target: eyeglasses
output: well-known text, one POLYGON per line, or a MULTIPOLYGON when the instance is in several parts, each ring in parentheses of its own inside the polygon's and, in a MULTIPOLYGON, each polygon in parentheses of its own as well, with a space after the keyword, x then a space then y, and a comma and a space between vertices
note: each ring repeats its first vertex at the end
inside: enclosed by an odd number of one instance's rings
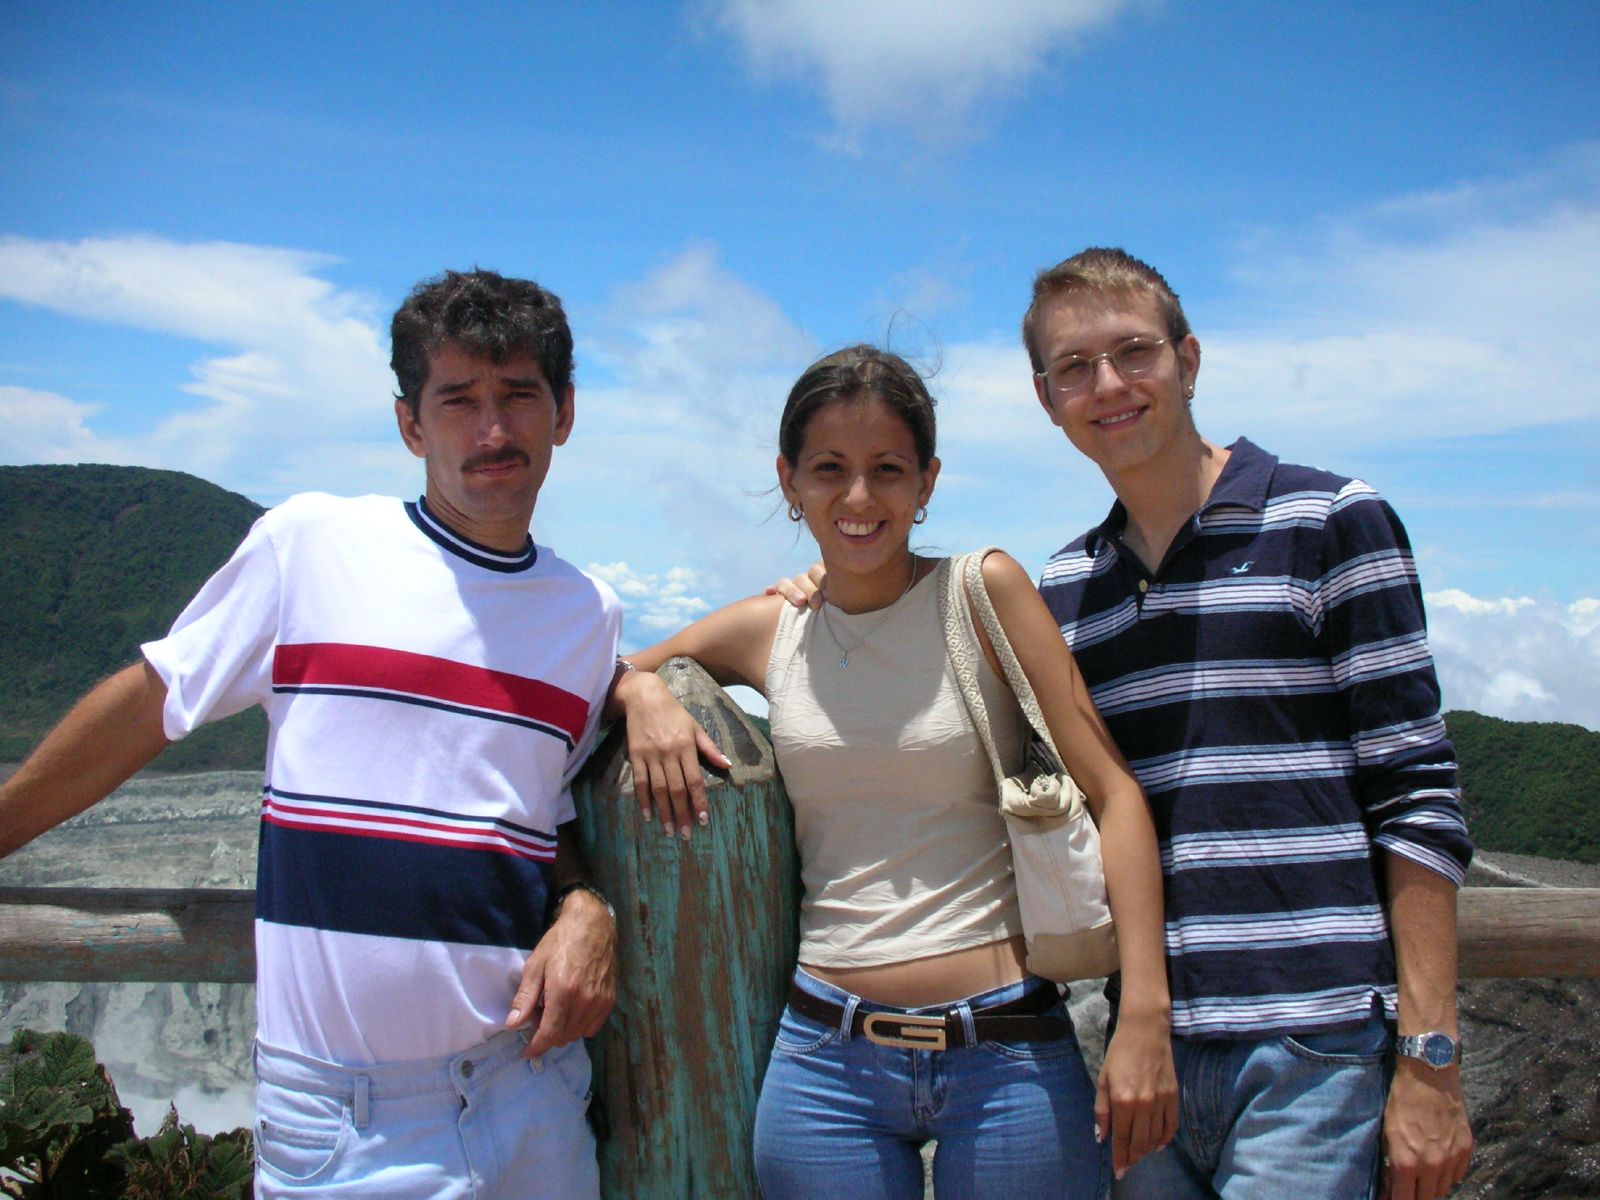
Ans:
POLYGON ((1095 376, 1098 365, 1102 360, 1108 360, 1125 381, 1139 378, 1153 371, 1161 359, 1160 350, 1170 339, 1151 339, 1136 337, 1122 342, 1111 351, 1093 356, 1072 355, 1053 361, 1044 372, 1035 372, 1036 376, 1045 379, 1053 390, 1062 395, 1069 395, 1089 387, 1095 376))

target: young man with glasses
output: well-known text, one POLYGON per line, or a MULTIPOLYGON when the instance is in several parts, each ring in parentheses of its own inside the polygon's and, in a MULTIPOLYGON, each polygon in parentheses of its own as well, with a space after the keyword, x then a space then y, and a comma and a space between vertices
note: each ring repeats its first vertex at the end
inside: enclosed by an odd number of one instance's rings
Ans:
POLYGON ((1115 739, 1148 793, 1162 847, 1175 1057, 1183 1096, 1177 1140, 1130 1168, 1119 1187, 1138 1197, 1356 1197, 1372 1195, 1381 1174, 1393 1200, 1434 1200, 1464 1176, 1472 1143, 1462 1096, 1455 998, 1455 891, 1471 858, 1409 544, 1394 511, 1365 483, 1280 461, 1243 438, 1224 449, 1200 436, 1190 411, 1202 356, 1176 296, 1156 270, 1119 250, 1089 249, 1040 274, 1022 327, 1040 405, 1076 448, 1099 466, 1118 497, 1105 521, 1051 558, 1040 585, 1115 739))

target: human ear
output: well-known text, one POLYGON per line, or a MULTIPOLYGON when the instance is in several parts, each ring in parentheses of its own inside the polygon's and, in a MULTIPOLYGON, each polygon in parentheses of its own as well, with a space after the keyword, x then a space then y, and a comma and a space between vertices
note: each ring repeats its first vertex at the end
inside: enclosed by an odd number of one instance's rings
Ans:
POLYGON ((1179 342, 1176 348, 1178 360, 1180 389, 1186 391, 1191 391, 1195 386, 1200 366, 1201 354, 1200 344, 1194 335, 1190 334, 1179 342))
POLYGON ((793 485, 793 468, 782 454, 778 454, 775 465, 781 493, 786 501, 791 504, 798 504, 798 498, 793 485))
POLYGON ((575 387, 568 383, 563 397, 559 398, 552 438, 552 444, 556 446, 564 445, 571 433, 575 423, 575 387))
POLYGON ((418 418, 409 402, 403 399, 397 399, 394 403, 395 414, 398 428, 404 444, 413 455, 420 458, 426 458, 426 449, 418 418))
POLYGON ((1050 400, 1047 381, 1042 375, 1034 374, 1032 380, 1037 400, 1053 424, 1059 427, 1061 423, 1059 415, 1050 400))
POLYGON ((928 465, 923 472, 923 483, 918 495, 918 506, 926 506, 932 496, 941 465, 939 458, 935 456, 930 459, 928 465))

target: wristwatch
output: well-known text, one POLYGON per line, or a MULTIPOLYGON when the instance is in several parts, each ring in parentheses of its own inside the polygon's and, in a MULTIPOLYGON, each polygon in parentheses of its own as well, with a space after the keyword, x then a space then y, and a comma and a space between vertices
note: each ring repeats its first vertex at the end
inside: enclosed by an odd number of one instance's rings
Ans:
POLYGON ((603 905, 614 925, 616 924, 617 918, 615 910, 609 901, 598 888, 587 882, 572 882, 558 889, 553 895, 549 908, 549 921, 553 922, 558 915, 567 896, 576 891, 583 891, 589 893, 603 905))
POLYGON ((1461 1041, 1441 1031, 1429 1031, 1419 1034, 1398 1037, 1395 1044, 1396 1053, 1401 1056, 1419 1059, 1434 1070, 1440 1070, 1460 1061, 1462 1052, 1461 1041))

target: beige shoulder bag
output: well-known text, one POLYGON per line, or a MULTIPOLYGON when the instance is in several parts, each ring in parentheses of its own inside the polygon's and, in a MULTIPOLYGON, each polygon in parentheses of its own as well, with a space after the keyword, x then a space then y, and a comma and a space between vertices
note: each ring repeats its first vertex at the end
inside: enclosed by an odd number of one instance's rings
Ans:
POLYGON ((982 562, 994 546, 948 561, 941 566, 939 604, 949 656, 974 725, 986 749, 998 786, 1000 807, 1008 829, 1030 972, 1060 982, 1105 976, 1118 968, 1116 939, 1106 893, 1099 834, 1084 802, 1084 794, 1063 766, 1032 689, 996 615, 982 579, 982 562), (971 617, 975 609, 1015 696, 1033 731, 1021 765, 1001 763, 978 682, 978 660, 984 655, 971 617))

